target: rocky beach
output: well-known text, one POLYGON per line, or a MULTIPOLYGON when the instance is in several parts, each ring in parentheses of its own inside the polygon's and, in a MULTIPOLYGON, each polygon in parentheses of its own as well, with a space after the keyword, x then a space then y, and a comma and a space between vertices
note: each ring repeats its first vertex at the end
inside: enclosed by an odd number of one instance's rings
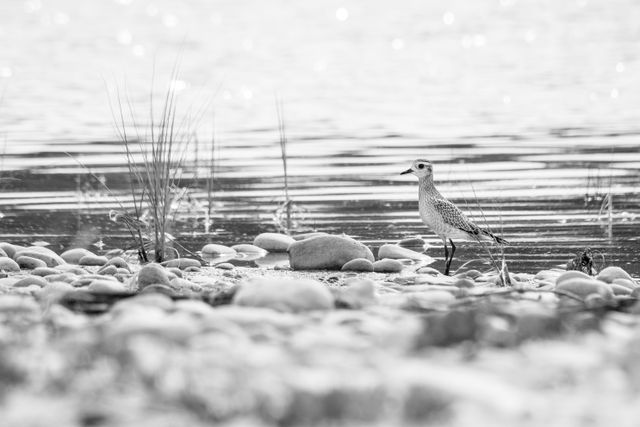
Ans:
MULTIPOLYGON (((462 266, 452 277, 440 275, 429 255, 394 243, 379 248, 377 261, 368 247, 348 237, 317 233, 293 238, 269 232, 235 248, 210 243, 201 253, 210 261, 182 258, 140 266, 130 254, 112 250, 100 255, 78 247, 59 254, 41 246, 23 247, 1 242, 0 317, 0 410, 4 426, 76 426, 277 425, 487 425, 498 426, 635 425, 640 374, 636 362, 640 352, 638 280, 613 265, 593 276, 552 266, 547 270, 511 274, 511 286, 503 286, 496 271, 478 259, 462 266), (266 267, 243 267, 237 261, 289 250, 281 261, 266 267)), ((407 239, 404 243, 417 244, 420 239, 407 239)))

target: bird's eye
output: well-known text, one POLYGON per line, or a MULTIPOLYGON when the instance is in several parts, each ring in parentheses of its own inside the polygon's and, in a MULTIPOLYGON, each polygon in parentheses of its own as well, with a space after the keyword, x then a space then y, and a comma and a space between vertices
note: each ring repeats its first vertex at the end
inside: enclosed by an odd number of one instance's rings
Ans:
POLYGON ((419 164, 418 167, 420 169, 422 169, 426 166, 423 164, 419 164))

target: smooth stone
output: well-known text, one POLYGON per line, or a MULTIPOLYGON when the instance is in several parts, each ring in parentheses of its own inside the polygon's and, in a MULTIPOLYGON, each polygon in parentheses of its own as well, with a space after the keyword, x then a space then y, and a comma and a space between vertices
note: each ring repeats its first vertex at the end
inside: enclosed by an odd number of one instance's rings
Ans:
POLYGON ((60 274, 64 272, 62 270, 48 267, 38 267, 31 272, 32 275, 42 276, 46 276, 60 274))
POLYGON ((147 286, 156 284, 160 285, 169 286, 170 282, 167 271, 163 267, 158 264, 150 263, 142 267, 138 273, 137 277, 137 281, 138 289, 141 290, 147 286))
POLYGON ((264 253, 267 251, 266 250, 254 245, 250 244, 236 244, 238 245, 233 245, 231 248, 235 250, 236 252, 241 253, 248 253, 252 254, 257 253, 264 253))
POLYGON ((612 283, 616 279, 625 279, 633 282, 632 278, 626 271, 619 267, 613 266, 609 266, 604 269, 598 274, 596 278, 606 283, 612 283))
POLYGON ((42 288, 46 286, 50 283, 43 278, 39 276, 32 275, 28 275, 14 283, 13 287, 25 287, 35 285, 42 288))
POLYGON ((466 277, 472 280, 474 280, 483 274, 479 271, 475 269, 472 269, 467 271, 466 270, 465 275, 466 277))
POLYGON ((384 244, 379 248, 378 255, 379 259, 400 259, 423 260, 430 257, 426 255, 397 245, 389 244, 384 244))
POLYGON ((596 294, 599 295, 607 301, 611 301, 613 298, 613 292, 610 286, 603 282, 591 278, 577 277, 573 277, 556 284, 556 290, 569 292, 583 299, 592 294, 596 294))
POLYGON ((201 262, 197 260, 188 258, 178 258, 172 260, 166 261, 160 264, 168 268, 172 268, 185 269, 189 267, 201 267, 201 262))
POLYGON ((114 275, 118 273, 118 268, 114 265, 106 265, 100 269, 99 268, 98 273, 102 275, 114 275))
POLYGON ((427 242, 421 238, 417 237, 411 237, 413 238, 408 238, 402 239, 399 243, 398 241, 398 246, 400 246, 404 248, 423 248, 427 242))
POLYGON ((455 286, 459 288, 473 288, 475 285, 474 281, 470 279, 466 278, 460 278, 453 283, 453 286, 455 286))
POLYGON ((203 270, 199 267, 189 267, 184 270, 186 272, 195 273, 200 272, 203 270))
MULTIPOLYGON (((589 280, 596 280, 591 276, 590 276, 583 272, 575 270, 571 270, 563 273, 558 276, 556 280, 556 285, 557 285, 567 280, 577 278, 589 280)), ((538 274, 534 277, 538 278, 538 274)))
POLYGON ((236 267, 233 264, 224 262, 226 263, 220 263, 215 265, 215 269, 216 268, 224 270, 232 270, 236 267))
POLYGON ((63 252, 60 256, 63 260, 70 264, 79 264, 80 259, 86 256, 95 256, 94 253, 84 248, 73 248, 63 252))
POLYGON ((363 258, 356 258, 346 263, 341 267, 341 271, 369 272, 373 272, 374 270, 373 263, 367 259, 363 258))
POLYGON ((197 291, 201 289, 201 286, 190 281, 182 278, 175 278, 170 281, 170 284, 173 289, 180 290, 185 290, 197 291))
POLYGON ((430 267, 421 267, 416 272, 416 273, 421 274, 440 275, 440 272, 434 268, 430 267))
POLYGON ((121 249, 117 248, 116 249, 112 249, 106 252, 105 255, 106 257, 110 259, 119 257, 126 252, 121 249))
POLYGON ((306 270, 327 269, 340 270, 344 264, 354 259, 363 258, 373 262, 374 258, 370 249, 363 244, 349 237, 344 236, 326 235, 321 235, 304 240, 295 242, 290 245, 288 250, 291 269, 298 270, 306 270))
POLYGON ((131 271, 131 270, 128 263, 124 259, 119 256, 114 256, 107 261, 106 266, 113 265, 117 267, 118 268, 122 268, 131 271))
POLYGON ((28 256, 23 256, 17 257, 16 261, 21 268, 33 270, 33 269, 38 268, 46 267, 48 265, 40 259, 35 258, 28 256))
POLYGON ((368 279, 353 278, 345 281, 345 286, 336 290, 336 306, 357 309, 376 304, 377 300, 375 292, 375 282, 368 279))
POLYGON ((288 312, 301 312, 315 310, 328 310, 334 308, 334 298, 330 291, 320 282, 309 279, 263 278, 256 278, 241 285, 233 297, 233 304, 243 306, 269 308, 279 311, 288 312))
POLYGON ((169 286, 165 285, 157 284, 152 284, 144 287, 140 292, 140 294, 155 293, 159 293, 170 297, 174 297, 179 294, 169 286))
POLYGON ((634 281, 626 279, 620 278, 618 278, 613 280, 612 284, 616 284, 617 285, 626 287, 632 290, 638 287, 638 286, 634 281))
POLYGON ((105 294, 119 294, 127 291, 124 285, 119 282, 108 280, 93 280, 86 289, 90 292, 105 294))
POLYGON ((540 270, 534 277, 535 280, 546 280, 555 282, 557 279, 561 274, 565 273, 565 271, 553 270, 540 270))
POLYGON ((278 233, 262 233, 254 238, 253 245, 263 249, 269 252, 286 252, 291 244, 296 242, 293 238, 287 235, 278 233))
POLYGON ((310 233, 305 233, 299 234, 292 236, 293 239, 297 241, 303 240, 314 237, 322 235, 327 235, 327 233, 323 232, 308 232, 310 233))
POLYGON ((169 278, 170 280, 177 277, 177 278, 181 278, 183 277, 183 273, 181 269, 179 268, 173 267, 169 267, 171 268, 167 268, 167 270, 169 274, 170 277, 169 278))
POLYGON ((104 266, 108 261, 108 259, 104 256, 90 255, 86 255, 79 260, 79 265, 86 266, 104 266))
POLYGON ((18 250, 24 249, 24 247, 5 242, 0 242, 0 249, 1 249, 5 252, 7 256, 13 259, 15 254, 18 250))
POLYGON ((236 251, 229 247, 224 245, 210 243, 204 246, 201 251, 204 256, 214 257, 219 256, 232 256, 236 254, 236 251))
POLYGON ((389 258, 377 261, 373 263, 374 272, 387 273, 396 273, 401 272, 403 268, 403 264, 397 260, 393 259, 387 259, 389 258))
POLYGON ((63 264, 58 266, 55 268, 64 272, 75 274, 80 276, 85 275, 89 272, 87 270, 79 266, 70 264, 63 264))
POLYGON ((51 250, 47 248, 37 246, 33 246, 17 251, 12 258, 16 259, 21 256, 29 256, 35 258, 40 259, 46 263, 48 267, 55 267, 62 264, 67 264, 61 257, 51 250))
POLYGON ((0 248, 0 257, 8 257, 8 255, 4 250, 0 248))
POLYGON ((632 291, 632 289, 628 287, 620 285, 613 283, 609 284, 615 296, 616 295, 631 295, 632 291))
POLYGON ((0 271, 11 272, 19 272, 20 270, 20 266, 13 259, 6 257, 1 257, 0 260, 0 271))

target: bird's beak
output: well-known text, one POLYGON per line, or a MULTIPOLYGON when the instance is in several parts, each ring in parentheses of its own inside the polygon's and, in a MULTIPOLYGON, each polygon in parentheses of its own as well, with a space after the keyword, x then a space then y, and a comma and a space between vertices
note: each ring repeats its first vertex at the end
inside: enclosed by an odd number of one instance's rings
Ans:
POLYGON ((400 173, 401 175, 413 173, 413 170, 410 168, 406 170, 405 171, 400 173))

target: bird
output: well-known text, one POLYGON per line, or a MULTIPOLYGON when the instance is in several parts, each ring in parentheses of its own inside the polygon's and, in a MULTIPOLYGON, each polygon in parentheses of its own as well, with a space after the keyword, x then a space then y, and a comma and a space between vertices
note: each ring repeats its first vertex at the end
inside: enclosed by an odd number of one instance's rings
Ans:
POLYGON ((441 238, 444 244, 445 266, 445 275, 449 275, 450 267, 456 247, 452 239, 467 241, 486 241, 502 245, 509 244, 506 240, 477 225, 472 221, 453 203, 444 197, 435 187, 433 175, 433 165, 429 160, 418 159, 413 162, 411 167, 400 174, 414 174, 419 180, 419 211, 422 221, 437 235, 441 238), (451 253, 448 249, 447 240, 451 246, 451 253))

